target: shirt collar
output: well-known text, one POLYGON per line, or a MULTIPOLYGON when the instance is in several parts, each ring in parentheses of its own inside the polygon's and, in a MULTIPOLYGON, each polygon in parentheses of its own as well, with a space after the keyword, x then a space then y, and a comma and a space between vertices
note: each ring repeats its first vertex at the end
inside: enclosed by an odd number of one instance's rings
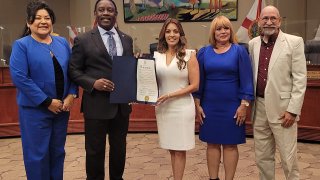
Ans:
MULTIPOLYGON (((98 25, 98 29, 101 36, 105 34, 107 31, 106 30, 102 28, 98 25)), ((117 32, 115 28, 114 27, 111 29, 109 30, 115 34, 117 34, 117 32)))
POLYGON ((276 41, 279 34, 279 31, 278 33, 271 35, 268 40, 268 43, 265 43, 263 40, 263 35, 260 36, 262 44, 262 45, 267 46, 274 45, 276 41))

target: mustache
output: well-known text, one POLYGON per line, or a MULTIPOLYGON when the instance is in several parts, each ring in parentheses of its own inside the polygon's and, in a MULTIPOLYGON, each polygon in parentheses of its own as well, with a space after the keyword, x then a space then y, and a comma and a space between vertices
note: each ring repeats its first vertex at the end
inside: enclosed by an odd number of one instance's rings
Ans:
POLYGON ((280 26, 274 25, 264 25, 260 26, 260 28, 280 28, 280 26))

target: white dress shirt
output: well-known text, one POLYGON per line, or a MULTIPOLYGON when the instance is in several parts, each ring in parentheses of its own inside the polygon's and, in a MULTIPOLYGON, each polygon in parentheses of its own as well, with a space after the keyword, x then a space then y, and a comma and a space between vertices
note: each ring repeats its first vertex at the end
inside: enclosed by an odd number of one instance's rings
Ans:
MULTIPOLYGON (((117 56, 122 56, 123 54, 123 47, 121 41, 121 40, 118 33, 114 27, 110 30, 110 31, 114 33, 113 37, 116 43, 117 52, 117 56)), ((106 48, 107 48, 108 52, 109 52, 108 40, 109 36, 110 35, 106 34, 107 31, 99 26, 98 25, 98 29, 99 31, 101 36, 106 48)))

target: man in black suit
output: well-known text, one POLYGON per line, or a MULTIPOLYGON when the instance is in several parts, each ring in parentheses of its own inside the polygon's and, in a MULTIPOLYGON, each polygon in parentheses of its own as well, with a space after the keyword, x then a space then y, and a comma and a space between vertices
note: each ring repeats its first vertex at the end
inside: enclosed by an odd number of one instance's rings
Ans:
POLYGON ((112 69, 112 53, 116 49, 116 56, 133 56, 133 42, 131 37, 125 34, 114 27, 117 15, 117 8, 115 4, 112 0, 97 0, 95 5, 94 14, 96 18, 97 26, 90 31, 80 35, 75 38, 69 67, 69 71, 71 79, 83 88, 83 92, 81 110, 84 114, 85 124, 85 138, 86 160, 86 166, 87 180, 103 180, 105 175, 104 169, 105 159, 106 137, 107 133, 110 147, 109 154, 109 175, 111 180, 118 180, 122 179, 125 164, 126 152, 126 139, 131 108, 128 104, 111 104, 109 101, 110 94, 117 86, 111 81, 112 69), (112 35, 116 47, 110 46, 109 42, 112 35), (107 33, 111 31, 111 36, 107 33))

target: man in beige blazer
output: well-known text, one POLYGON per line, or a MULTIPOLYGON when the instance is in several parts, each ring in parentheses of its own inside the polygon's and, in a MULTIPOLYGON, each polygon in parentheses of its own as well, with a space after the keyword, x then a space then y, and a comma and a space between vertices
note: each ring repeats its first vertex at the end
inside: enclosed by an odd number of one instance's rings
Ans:
POLYGON ((284 33, 280 30, 281 18, 278 9, 273 6, 267 6, 262 11, 258 23, 262 35, 253 39, 249 43, 249 52, 252 58, 256 99, 254 103, 252 112, 254 132, 256 162, 259 169, 260 180, 275 180, 275 153, 276 145, 280 153, 281 163, 285 175, 288 180, 299 180, 299 175, 297 157, 297 123, 300 115, 306 88, 306 62, 304 52, 304 43, 302 38, 284 33))

